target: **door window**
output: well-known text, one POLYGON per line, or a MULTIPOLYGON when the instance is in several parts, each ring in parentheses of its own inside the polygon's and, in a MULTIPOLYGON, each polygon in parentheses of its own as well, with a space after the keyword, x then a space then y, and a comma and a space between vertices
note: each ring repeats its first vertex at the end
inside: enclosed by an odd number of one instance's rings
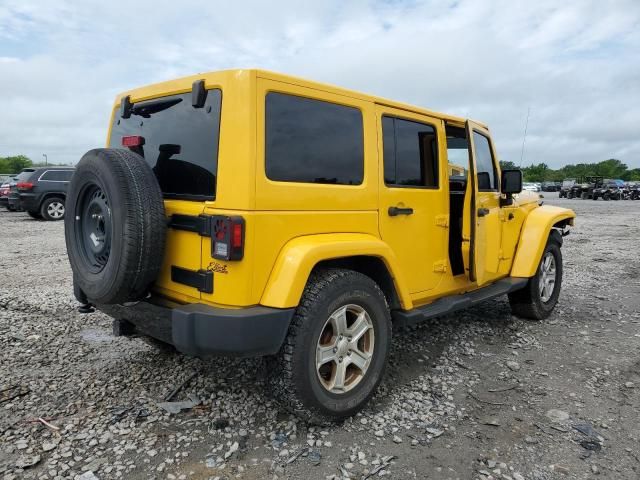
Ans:
POLYGON ((437 188, 439 184, 438 171, 438 158, 437 135, 434 126, 418 122, 406 120, 384 115, 382 119, 383 139, 383 155, 385 184, 389 186, 437 188))
POLYGON ((473 136, 475 151, 474 153, 476 162, 478 190, 481 191, 492 191, 497 190, 496 181, 496 172, 492 154, 488 138, 474 130, 473 136))

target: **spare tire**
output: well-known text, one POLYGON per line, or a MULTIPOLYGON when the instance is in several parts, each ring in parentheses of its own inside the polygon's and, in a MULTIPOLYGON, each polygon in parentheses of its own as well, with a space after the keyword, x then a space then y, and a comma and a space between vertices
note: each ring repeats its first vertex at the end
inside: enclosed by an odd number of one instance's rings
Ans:
POLYGON ((126 149, 92 149, 82 157, 70 182, 66 202, 65 234, 68 256, 77 286, 92 304, 114 304, 138 300, 146 295, 151 285, 157 278, 163 261, 166 224, 162 194, 154 173, 142 156, 126 149))

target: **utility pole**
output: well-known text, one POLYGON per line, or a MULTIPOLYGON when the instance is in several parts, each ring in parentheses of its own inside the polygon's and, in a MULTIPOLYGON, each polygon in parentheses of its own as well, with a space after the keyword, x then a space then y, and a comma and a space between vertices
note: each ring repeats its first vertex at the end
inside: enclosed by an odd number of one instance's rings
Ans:
POLYGON ((48 159, 47 154, 43 154, 43 156, 45 159, 45 166, 49 165, 48 164, 48 159))

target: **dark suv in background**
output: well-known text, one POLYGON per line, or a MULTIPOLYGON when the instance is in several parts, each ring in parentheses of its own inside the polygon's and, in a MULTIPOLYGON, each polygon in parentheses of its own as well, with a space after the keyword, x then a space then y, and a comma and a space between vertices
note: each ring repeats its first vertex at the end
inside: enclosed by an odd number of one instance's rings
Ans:
POLYGON ((9 184, 9 191, 7 197, 7 201, 6 208, 11 211, 21 211, 20 204, 19 192, 17 188, 17 183, 20 182, 27 181, 35 171, 35 168, 26 168, 21 171, 9 184))
POLYGON ((24 171, 19 175, 16 186, 19 198, 19 209, 26 211, 32 218, 42 218, 46 220, 59 220, 64 219, 66 194, 69 182, 75 170, 73 167, 41 167, 33 170, 30 175, 23 177, 24 171))

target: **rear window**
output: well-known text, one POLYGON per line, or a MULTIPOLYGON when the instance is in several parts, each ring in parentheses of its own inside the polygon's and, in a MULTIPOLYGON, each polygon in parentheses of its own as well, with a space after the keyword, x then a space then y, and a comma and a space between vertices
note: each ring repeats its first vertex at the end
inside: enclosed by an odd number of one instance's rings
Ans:
POLYGON ((26 170, 21 172, 16 176, 14 181, 17 183, 18 182, 26 181, 27 180, 31 177, 35 170, 31 169, 33 170, 26 170))
POLYGON ((40 181, 49 181, 66 182, 70 181, 71 177, 73 174, 73 170, 50 170, 44 172, 39 178, 40 181))
POLYGON ((303 97, 271 92, 266 95, 266 137, 265 156, 266 174, 269 179, 277 181, 334 184, 357 185, 362 183, 364 172, 363 120, 360 110, 356 108, 303 97))
POLYGON ((202 108, 193 108, 191 92, 133 104, 131 118, 123 119, 117 111, 111 133, 110 146, 114 148, 122 148, 122 136, 143 136, 144 144, 140 147, 133 147, 132 150, 142 155, 153 170, 165 197, 190 200, 210 200, 215 199, 221 105, 221 91, 217 89, 207 90, 206 102, 202 108))

